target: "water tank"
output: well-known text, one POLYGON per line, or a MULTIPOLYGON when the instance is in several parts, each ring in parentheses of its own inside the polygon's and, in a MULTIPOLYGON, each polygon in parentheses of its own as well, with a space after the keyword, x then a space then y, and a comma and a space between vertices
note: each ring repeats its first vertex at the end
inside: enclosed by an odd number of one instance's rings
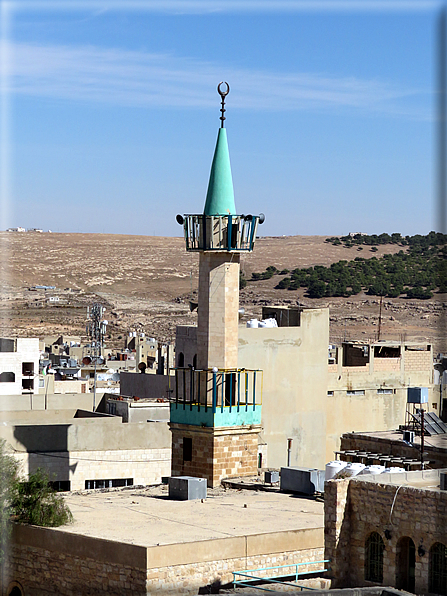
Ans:
POLYGON ((389 467, 391 468, 387 468, 381 473, 400 473, 405 472, 405 469, 400 467, 389 467))
POLYGON ((347 463, 347 462, 340 461, 336 460, 338 461, 333 461, 326 464, 325 471, 325 481, 332 479, 337 474, 346 467, 347 463))
POLYGON ((258 322, 258 326, 259 328, 263 328, 267 327, 267 326, 264 320, 262 320, 258 322))
POLYGON ((256 319, 252 319, 248 321, 246 325, 248 329, 249 328, 257 328, 258 326, 258 320, 256 319))
POLYGON ((347 475, 348 476, 355 476, 357 475, 366 467, 365 464, 352 462, 354 463, 352 463, 347 464, 347 466, 343 469, 343 473, 347 475))
POLYGON ((380 474, 386 471, 385 466, 381 465, 369 465, 371 466, 367 466, 358 474, 360 475, 373 474, 373 475, 378 474, 380 474))
POLYGON ((273 328, 278 326, 276 319, 272 318, 268 318, 266 319, 265 319, 261 322, 265 323, 265 327, 273 328))

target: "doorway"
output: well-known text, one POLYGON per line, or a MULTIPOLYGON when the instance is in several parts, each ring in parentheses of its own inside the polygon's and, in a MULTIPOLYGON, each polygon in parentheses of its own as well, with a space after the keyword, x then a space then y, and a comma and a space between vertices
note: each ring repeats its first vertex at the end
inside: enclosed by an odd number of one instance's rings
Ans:
POLYGON ((415 587, 415 545, 413 541, 410 537, 403 537, 397 542, 396 563, 396 588, 399 589, 414 593, 415 587))

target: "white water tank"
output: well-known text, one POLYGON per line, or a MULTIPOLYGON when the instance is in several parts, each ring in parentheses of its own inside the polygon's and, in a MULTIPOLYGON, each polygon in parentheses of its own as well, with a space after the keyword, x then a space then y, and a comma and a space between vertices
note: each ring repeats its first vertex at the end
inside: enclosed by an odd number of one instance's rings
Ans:
POLYGON ((381 473, 401 473, 405 472, 405 469, 401 467, 389 467, 391 468, 387 468, 381 473))
POLYGON ((267 326, 264 320, 262 320, 258 322, 258 326, 259 328, 263 328, 267 327, 267 326))
POLYGON ((325 471, 325 481, 329 480, 333 478, 342 470, 346 467, 347 463, 347 462, 336 460, 337 461, 332 461, 326 464, 325 471))
POLYGON ((265 325, 263 326, 270 328, 278 327, 278 325, 276 319, 272 318, 267 318, 262 321, 265 325))
POLYGON ((353 463, 346 464, 348 465, 343 469, 343 471, 347 476, 355 476, 357 475, 366 467, 365 464, 353 462, 353 463))
POLYGON ((373 474, 380 474, 384 472, 385 470, 385 466, 381 465, 369 465, 371 466, 367 466, 358 474, 360 475, 373 474))
POLYGON ((246 325, 248 329, 249 328, 257 328, 258 326, 258 320, 256 319, 252 319, 248 321, 246 325))

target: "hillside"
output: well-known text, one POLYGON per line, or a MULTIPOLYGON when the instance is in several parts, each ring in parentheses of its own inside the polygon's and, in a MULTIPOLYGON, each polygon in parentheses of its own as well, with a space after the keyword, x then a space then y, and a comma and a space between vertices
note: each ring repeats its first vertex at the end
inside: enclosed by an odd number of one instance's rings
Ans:
MULTIPOLYGON (((2 246, 1 274, 3 291, 0 303, 2 335, 39 336, 55 333, 84 333, 86 306, 96 300, 107 306, 111 346, 122 345, 122 338, 131 329, 139 329, 164 341, 173 340, 176 324, 195 324, 197 314, 189 312, 189 300, 195 296, 198 280, 198 255, 185 252, 182 238, 96 234, 4 233, 0 234, 2 246), (36 285, 57 286, 55 291, 28 290, 36 285), (59 297, 59 302, 47 302, 50 296, 59 297)), ((334 341, 345 337, 372 339, 377 333, 379 298, 362 293, 349 297, 306 299, 304 287, 294 291, 274 289, 280 279, 275 276, 270 279, 249 283, 241 293, 241 304, 246 310, 245 319, 260 315, 262 304, 302 304, 308 306, 329 306, 331 310, 331 336, 334 341)), ((290 270, 318 265, 328 266, 341 260, 352 260, 359 256, 357 247, 335 246, 325 241, 326 236, 294 236, 290 237, 267 237, 258 239, 253 254, 241 256, 241 268, 248 281, 254 272, 264 271, 267 266, 290 270)), ((436 294, 429 300, 412 300, 405 298, 383 298, 382 338, 397 339, 401 337, 434 341, 437 350, 445 350, 441 325, 444 295, 436 294)), ((397 253, 403 247, 385 244, 373 251, 365 247, 361 254, 362 259, 397 253)))

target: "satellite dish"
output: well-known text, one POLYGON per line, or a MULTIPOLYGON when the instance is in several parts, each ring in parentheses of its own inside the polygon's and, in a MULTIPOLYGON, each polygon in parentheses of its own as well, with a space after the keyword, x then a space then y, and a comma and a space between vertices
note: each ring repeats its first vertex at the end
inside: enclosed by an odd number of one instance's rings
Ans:
POLYGON ((176 217, 176 221, 181 225, 183 225, 184 221, 184 219, 182 215, 178 214, 176 217))
POLYGON ((260 213, 259 218, 259 224, 260 224, 264 223, 265 219, 265 215, 262 213, 260 213))
POLYGON ((92 360, 89 356, 86 356, 82 359, 82 363, 87 366, 87 365, 91 364, 92 360))

